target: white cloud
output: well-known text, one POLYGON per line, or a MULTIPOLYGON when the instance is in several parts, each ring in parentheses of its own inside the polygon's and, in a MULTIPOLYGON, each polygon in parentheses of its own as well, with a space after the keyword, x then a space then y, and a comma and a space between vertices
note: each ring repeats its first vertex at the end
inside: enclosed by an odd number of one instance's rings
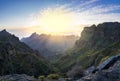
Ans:
MULTIPOLYGON (((120 5, 112 5, 114 4, 102 5, 103 4, 95 5, 95 3, 96 3, 101 0, 89 0, 84 2, 83 0, 83 3, 80 2, 79 6, 73 6, 73 11, 72 11, 75 15, 76 23, 79 24, 93 24, 105 22, 111 22, 118 21, 120 22, 120 12, 119 13, 117 11, 115 14, 114 10, 115 11, 119 10, 120 11, 120 6, 120 5)), ((72 8, 71 6, 70 8, 72 8)))
POLYGON ((108 14, 112 12, 112 11, 119 10, 120 9, 120 5, 110 5, 106 6, 102 5, 98 5, 98 6, 93 7, 87 10, 83 11, 83 13, 96 14, 103 14, 108 13, 108 14))
MULTIPOLYGON (((79 7, 83 7, 94 3, 100 0, 89 0, 85 2, 82 2, 79 7)), ((84 0, 84 1, 85 1, 86 0, 84 0)))

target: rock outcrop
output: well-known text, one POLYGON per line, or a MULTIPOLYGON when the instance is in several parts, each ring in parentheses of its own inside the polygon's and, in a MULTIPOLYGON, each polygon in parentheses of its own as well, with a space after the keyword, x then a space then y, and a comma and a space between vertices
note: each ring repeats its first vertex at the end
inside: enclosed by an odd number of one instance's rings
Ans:
POLYGON ((118 54, 118 55, 110 57, 110 58, 102 63, 98 66, 97 67, 96 69, 99 71, 100 70, 107 69, 113 65, 116 61, 120 60, 120 54, 118 54))
POLYGON ((87 75, 76 81, 120 81, 120 56, 119 58, 120 55, 115 55, 117 56, 114 56, 110 58, 98 66, 99 67, 95 68, 99 70, 95 72, 97 73, 90 73, 87 75))
POLYGON ((86 74, 92 73, 96 73, 95 72, 107 69, 112 66, 113 66, 114 63, 116 63, 116 61, 120 60, 120 54, 117 55, 113 56, 112 56, 102 63, 95 68, 95 66, 90 67, 86 70, 86 74))

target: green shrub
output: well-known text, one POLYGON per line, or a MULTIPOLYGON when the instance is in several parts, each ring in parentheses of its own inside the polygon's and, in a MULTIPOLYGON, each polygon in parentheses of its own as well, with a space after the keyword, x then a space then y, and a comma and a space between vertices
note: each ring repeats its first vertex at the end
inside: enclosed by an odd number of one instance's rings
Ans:
POLYGON ((50 74, 46 77, 49 79, 54 79, 52 80, 58 79, 61 77, 57 74, 50 74))
POLYGON ((45 77, 46 76, 42 75, 38 77, 38 79, 43 81, 45 78, 45 77))

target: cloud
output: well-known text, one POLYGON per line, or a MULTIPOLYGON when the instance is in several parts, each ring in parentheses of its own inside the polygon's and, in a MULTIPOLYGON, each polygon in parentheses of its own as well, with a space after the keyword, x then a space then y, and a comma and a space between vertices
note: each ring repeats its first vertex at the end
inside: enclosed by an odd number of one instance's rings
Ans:
POLYGON ((82 2, 79 7, 83 7, 94 3, 100 0, 89 0, 87 1, 83 0, 86 2, 82 2))
MULTIPOLYGON (((64 27, 64 25, 61 25, 63 22, 65 21, 62 21, 61 17, 63 17, 63 15, 65 15, 69 17, 65 17, 65 19, 72 20, 72 22, 70 22, 70 27, 67 30, 70 30, 65 33, 71 33, 71 32, 76 34, 77 31, 78 35, 81 31, 83 26, 89 25, 96 24, 104 22, 109 22, 120 21, 120 13, 115 11, 117 11, 120 10, 120 5, 110 4, 105 5, 103 4, 95 4, 101 1, 99 0, 75 0, 69 3, 61 4, 57 4, 53 7, 51 7, 45 8, 31 15, 31 20, 33 21, 28 21, 32 23, 29 25, 37 26, 41 26, 42 20, 42 19, 46 21, 46 22, 44 22, 46 26, 46 23, 47 23, 48 26, 53 26, 57 26, 57 24, 61 24, 59 25, 62 27, 60 28, 64 27), (56 14, 53 16, 57 16, 56 13, 57 12, 58 15, 62 15, 60 18, 62 22, 62 23, 61 23, 56 22, 58 20, 54 21, 57 23, 56 24, 52 24, 51 25, 52 21, 50 22, 51 18, 50 20, 49 17, 53 17, 52 14, 56 14), (62 14, 58 14, 59 12, 62 14)), ((42 32, 42 33, 45 32, 43 25, 42 27, 36 28, 31 28, 32 30, 42 32)), ((56 31, 58 30, 54 27, 54 30, 56 31)), ((47 28, 47 30, 53 29, 51 28, 47 28)), ((67 26, 69 26, 68 23, 67 26)), ((66 28, 63 28, 64 29, 66 28)))
MULTIPOLYGON (((75 18, 73 20, 75 21, 72 23, 76 23, 78 25, 83 25, 90 24, 88 25, 95 24, 103 22, 118 21, 120 21, 120 12, 116 12, 116 11, 120 11, 120 5, 110 4, 104 5, 106 4, 95 4, 101 1, 99 0, 75 0, 69 3, 64 4, 60 5, 62 4, 57 4, 57 6, 55 6, 53 10, 55 9, 57 9, 55 10, 60 9, 66 12, 66 14, 71 16, 75 18)), ((41 10, 42 11, 36 14, 39 16, 41 15, 39 14, 44 14, 43 12, 48 10, 48 12, 50 8, 52 10, 50 6, 49 8, 41 10)))
POLYGON ((93 7, 89 9, 82 12, 83 13, 96 14, 103 14, 107 13, 107 14, 111 13, 116 10, 120 10, 120 5, 109 5, 105 6, 103 5, 100 5, 93 7))
MULTIPOLYGON (((101 0, 89 0, 83 3, 79 3, 79 6, 75 6, 75 5, 73 6, 74 10, 71 12, 74 12, 76 19, 77 24, 95 24, 105 22, 119 21, 120 23, 120 12, 116 12, 119 11, 120 11, 120 5, 110 4, 105 5, 103 4, 97 4, 99 5, 95 4, 97 5, 94 4, 98 2, 101 0)), ((71 6, 70 8, 72 8, 71 6)))
MULTIPOLYGON (((65 34, 69 33, 76 34, 78 35, 81 31, 83 27, 84 26, 89 25, 96 24, 104 22, 112 22, 116 21, 120 22, 120 5, 112 4, 106 4, 108 5, 102 4, 97 4, 102 0, 73 0, 72 2, 61 4, 57 4, 53 7, 50 7, 42 9, 39 11, 31 14, 27 20, 29 20, 25 23, 29 23, 25 26, 28 26, 23 28, 17 27, 18 28, 13 27, 10 29, 9 27, 8 31, 15 33, 16 33, 16 35, 20 37, 23 36, 27 36, 36 31, 36 32, 40 33, 44 33, 43 27, 41 27, 41 24, 40 19, 46 14, 47 14, 51 13, 55 11, 55 13, 60 10, 64 15, 62 16, 66 15, 70 17, 71 17, 72 22, 70 24, 71 27, 68 28, 69 32, 64 32, 65 34), (21 34, 22 32, 22 36, 21 34)), ((68 20, 70 20, 69 17, 68 20)), ((3 29, 2 27, 1 29, 3 29)))

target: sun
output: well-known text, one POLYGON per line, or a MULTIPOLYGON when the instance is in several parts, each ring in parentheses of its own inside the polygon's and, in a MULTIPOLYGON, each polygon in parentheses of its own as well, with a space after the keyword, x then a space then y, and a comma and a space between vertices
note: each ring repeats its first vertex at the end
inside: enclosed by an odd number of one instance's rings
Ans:
POLYGON ((47 9, 43 11, 42 12, 39 16, 37 16, 38 19, 37 20, 40 24, 41 28, 42 26, 42 31, 46 32, 44 33, 53 34, 59 34, 69 31, 69 30, 72 26, 73 22, 72 14, 66 10, 60 8, 56 8, 52 9, 54 8, 51 8, 47 9))

